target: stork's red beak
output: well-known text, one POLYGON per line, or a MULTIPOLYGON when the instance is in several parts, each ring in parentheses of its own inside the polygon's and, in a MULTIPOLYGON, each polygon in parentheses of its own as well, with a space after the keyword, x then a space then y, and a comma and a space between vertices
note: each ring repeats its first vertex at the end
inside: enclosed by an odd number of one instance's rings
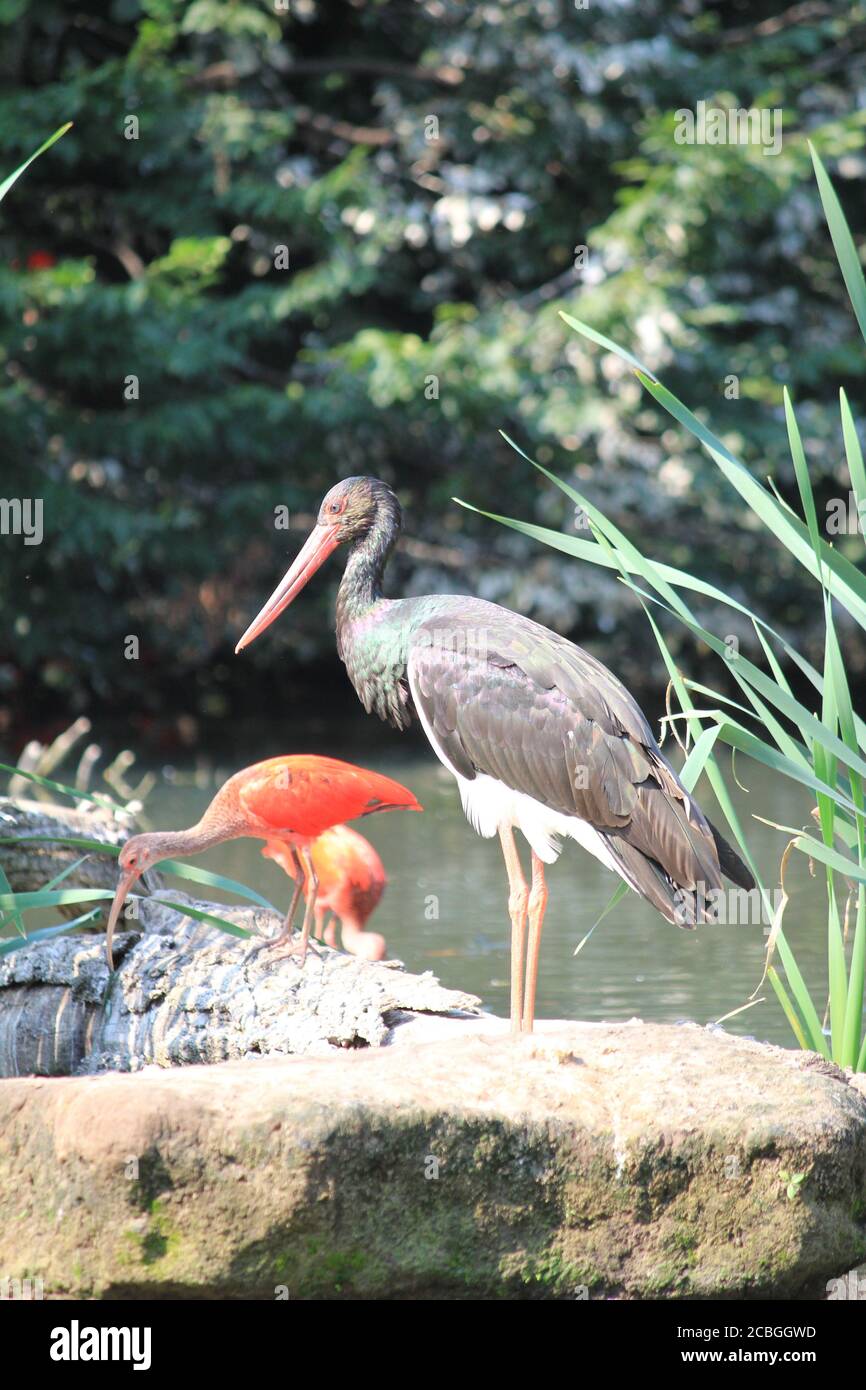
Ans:
POLYGON ((240 652, 265 630, 288 606, 340 543, 338 526, 321 526, 317 525, 278 586, 238 642, 235 651, 240 652))
POLYGON ((110 911, 106 931, 106 952, 109 968, 112 972, 114 968, 112 949, 112 941, 114 932, 119 915, 127 896, 140 875, 140 870, 130 869, 121 877, 110 911))

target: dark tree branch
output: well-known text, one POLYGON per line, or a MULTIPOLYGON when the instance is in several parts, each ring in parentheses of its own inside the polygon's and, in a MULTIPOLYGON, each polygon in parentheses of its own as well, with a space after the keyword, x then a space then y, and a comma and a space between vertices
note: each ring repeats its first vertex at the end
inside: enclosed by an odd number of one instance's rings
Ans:
MULTIPOLYGON (((465 78, 461 69, 448 65, 432 69, 371 59, 310 59, 297 61, 281 72, 281 77, 288 80, 337 74, 378 77, 414 81, 451 88, 460 84, 465 78)), ((233 62, 226 60, 212 64, 190 77, 189 86, 233 86, 244 77, 233 62)))

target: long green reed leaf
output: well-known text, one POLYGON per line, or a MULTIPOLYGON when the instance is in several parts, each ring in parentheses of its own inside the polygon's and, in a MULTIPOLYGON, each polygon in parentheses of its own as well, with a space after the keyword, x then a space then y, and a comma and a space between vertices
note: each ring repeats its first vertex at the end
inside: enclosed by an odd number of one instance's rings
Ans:
POLYGON ((808 142, 824 212, 838 261, 853 309, 865 341, 866 339, 866 283, 858 254, 838 198, 821 160, 812 144, 808 142))
POLYGON ((73 123, 69 121, 59 128, 32 154, 11 174, 0 183, 0 200, 1 202, 18 179, 35 160, 44 153, 70 129, 73 123))

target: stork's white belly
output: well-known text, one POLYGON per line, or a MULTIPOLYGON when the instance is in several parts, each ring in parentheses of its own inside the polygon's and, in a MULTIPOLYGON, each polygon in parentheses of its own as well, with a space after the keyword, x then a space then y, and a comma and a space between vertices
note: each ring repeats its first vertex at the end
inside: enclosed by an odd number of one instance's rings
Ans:
POLYGON ((555 811, 535 798, 510 788, 496 778, 481 772, 472 780, 460 774, 447 757, 426 717, 414 686, 414 672, 410 658, 408 670, 409 682, 415 698, 415 707, 430 744, 440 761, 452 774, 458 783, 464 810, 470 822, 479 834, 488 838, 496 835, 501 828, 516 828, 521 831, 539 858, 546 864, 555 863, 561 852, 561 840, 566 837, 575 840, 615 873, 622 875, 622 870, 613 857, 599 832, 579 817, 555 811))
POLYGON ((555 811, 531 796, 513 790, 497 779, 481 772, 471 781, 450 768, 457 781, 465 813, 473 828, 484 837, 493 837, 502 828, 512 827, 520 830, 541 860, 549 865, 559 858, 564 837, 574 839, 615 873, 620 871, 601 835, 590 825, 576 816, 555 811))

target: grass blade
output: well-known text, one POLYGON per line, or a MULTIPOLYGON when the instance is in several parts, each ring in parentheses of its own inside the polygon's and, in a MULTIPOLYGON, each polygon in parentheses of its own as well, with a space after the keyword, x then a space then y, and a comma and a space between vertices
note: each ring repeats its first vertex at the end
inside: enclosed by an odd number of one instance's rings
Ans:
POLYGON ((805 1051, 812 1050, 804 1032, 801 1022, 779 976, 774 967, 770 966, 767 970, 767 976, 777 996, 779 1002, 801 1048, 805 1051))
POLYGON ((73 123, 69 121, 59 128, 32 154, 11 174, 0 184, 0 202, 4 198, 16 181, 37 158, 45 152, 69 130, 73 123))
POLYGON ((94 920, 99 915, 100 909, 94 909, 70 921, 38 930, 23 937, 0 941, 0 957, 8 955, 15 951, 27 946, 58 937, 74 930, 94 920))
POLYGON ((11 765, 0 763, 0 771, 35 782, 50 790, 57 791, 78 801, 85 800, 109 809, 113 812, 125 810, 119 803, 113 802, 109 794, 98 794, 88 793, 11 765))
POLYGON ((842 420, 843 437, 849 474, 857 505, 858 516, 860 520, 860 535, 863 536, 863 524, 866 519, 866 473, 862 452, 853 417, 844 389, 840 389, 840 408, 842 420))
POLYGON ((628 885, 622 880, 614 890, 608 902, 595 922, 578 944, 572 955, 577 956, 589 940, 596 929, 605 918, 630 890, 628 885))
POLYGON ((0 910, 5 911, 24 910, 70 904, 75 904, 96 899, 111 899, 115 896, 110 890, 94 889, 79 889, 49 890, 45 888, 21 893, 0 893, 0 910))
POLYGON ((849 298, 863 336, 866 341, 866 283, 856 247, 837 195, 820 158, 812 144, 808 142, 822 204, 839 266, 845 283, 849 298))
POLYGON ((680 780, 687 791, 691 792, 705 769, 705 765, 712 751, 720 732, 720 726, 717 724, 709 728, 704 729, 696 741, 679 774, 680 780))
POLYGON ((100 840, 93 840, 81 837, 71 836, 20 835, 18 836, 0 837, 0 845, 16 845, 24 843, 49 844, 82 849, 110 854, 115 857, 119 854, 120 846, 116 846, 100 840))
POLYGON ((843 1025, 841 1065, 857 1066, 861 1036, 866 1046, 866 1035, 863 1030, 864 978, 866 974, 866 893, 861 883, 858 893, 857 912, 850 964, 850 979, 843 1025))
POLYGON ((251 938, 257 934, 218 916, 190 906, 177 903, 161 898, 152 898, 151 901, 157 902, 193 919, 216 926, 227 933, 240 938, 251 938))
POLYGON ((278 915, 279 911, 266 899, 256 891, 232 879, 180 861, 166 860, 158 862, 160 870, 203 885, 219 888, 245 898, 259 906, 278 915))

